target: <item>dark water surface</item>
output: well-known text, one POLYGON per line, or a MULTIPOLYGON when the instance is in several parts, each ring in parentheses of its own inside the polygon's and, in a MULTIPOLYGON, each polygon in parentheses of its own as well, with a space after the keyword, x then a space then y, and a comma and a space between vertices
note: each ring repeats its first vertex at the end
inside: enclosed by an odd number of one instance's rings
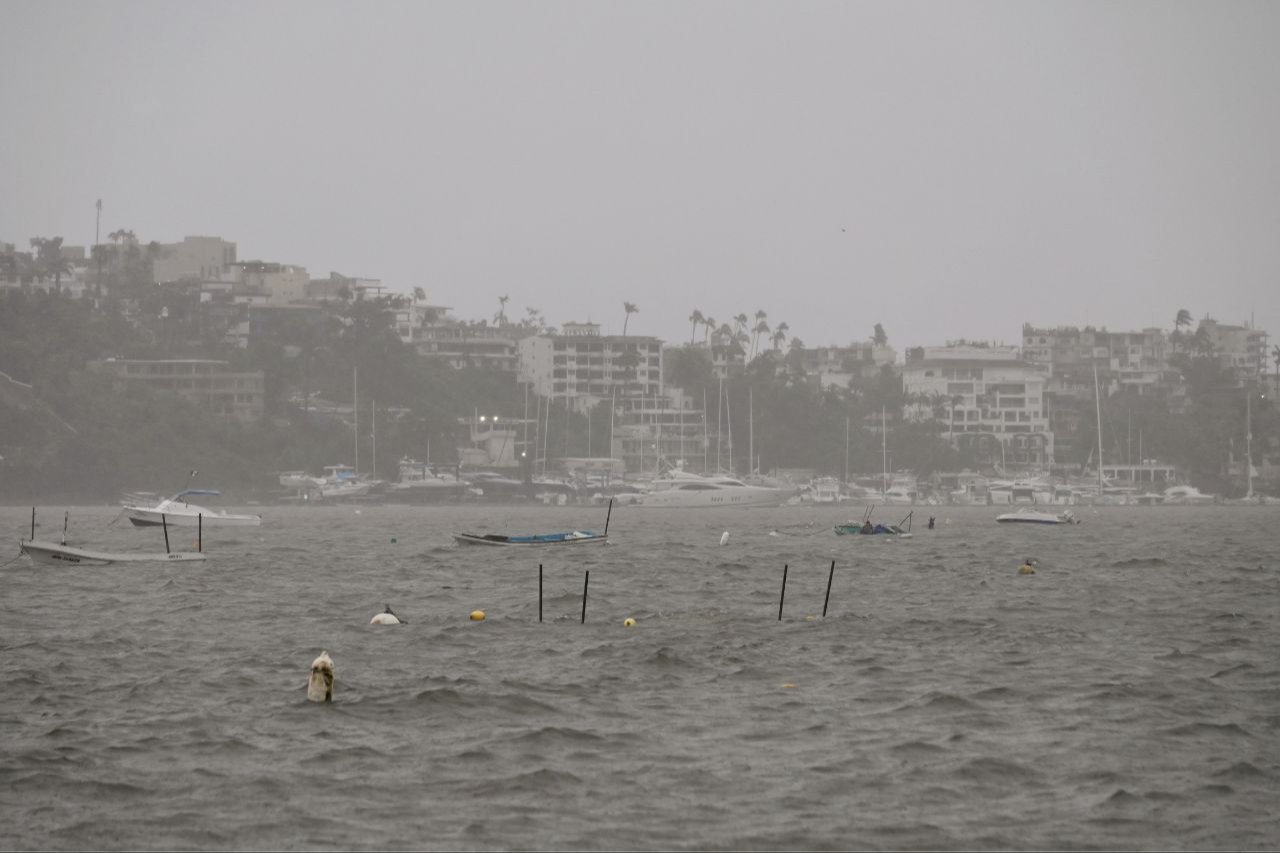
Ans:
MULTIPOLYGON (((603 526, 603 508, 264 507, 262 528, 205 530, 206 563, 45 569, 14 558, 30 524, 30 507, 0 512, 0 617, 0 847, 59 849, 532 849, 880 848, 1275 849, 1280 843, 1280 513, 1271 507, 1082 509, 1079 527, 997 526, 992 508, 920 508, 912 541, 836 536, 829 529, 861 508, 690 511, 614 508, 608 546, 528 550, 455 547, 450 531, 529 532, 603 526), (309 662, 324 648, 336 661, 335 703, 317 706, 304 698, 309 662), (385 628, 367 624, 388 603, 411 624, 385 628), (580 625, 584 572, 591 571, 586 623, 580 625), (543 624, 538 623, 538 562, 544 565, 543 624), (837 561, 827 615, 821 618, 831 560, 837 561), (783 621, 777 614, 784 564, 789 564, 783 621), (1027 556, 1040 559, 1038 575, 1016 573, 1027 556), (920 523, 930 510, 940 519, 935 532, 920 523)), ((160 531, 131 529, 112 507, 71 508, 71 542, 107 550, 164 549, 160 531)), ((65 507, 41 507, 41 539, 59 536, 65 507)), ((169 531, 175 546, 190 547, 193 531, 169 531)))

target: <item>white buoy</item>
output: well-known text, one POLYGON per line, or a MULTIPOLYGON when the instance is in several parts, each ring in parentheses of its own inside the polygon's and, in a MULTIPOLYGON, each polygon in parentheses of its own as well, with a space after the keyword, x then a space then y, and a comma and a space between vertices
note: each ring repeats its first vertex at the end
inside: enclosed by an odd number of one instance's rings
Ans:
POLYGON ((729 531, 724 531, 721 536, 719 544, 723 546, 727 545, 729 538, 729 531))
POLYGON ((396 615, 392 611, 388 603, 384 612, 375 615, 371 620, 370 624, 377 625, 390 625, 407 624, 407 622, 396 615))
POLYGON ((326 650, 312 662, 310 676, 307 691, 307 698, 314 702, 332 702, 334 675, 334 664, 326 650))

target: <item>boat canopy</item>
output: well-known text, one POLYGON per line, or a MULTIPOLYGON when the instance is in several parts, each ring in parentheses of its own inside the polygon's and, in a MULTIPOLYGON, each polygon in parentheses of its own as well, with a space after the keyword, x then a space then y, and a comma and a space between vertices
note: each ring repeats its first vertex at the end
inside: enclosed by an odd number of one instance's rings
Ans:
POLYGON ((180 492, 174 496, 173 500, 179 500, 189 495, 208 496, 219 496, 220 492, 216 490, 202 489, 190 489, 180 492))

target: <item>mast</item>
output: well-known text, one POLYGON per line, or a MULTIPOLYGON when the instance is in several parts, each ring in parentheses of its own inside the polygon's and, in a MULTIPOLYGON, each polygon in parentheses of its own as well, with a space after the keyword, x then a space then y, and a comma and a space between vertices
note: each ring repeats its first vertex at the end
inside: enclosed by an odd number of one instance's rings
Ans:
POLYGON ((1102 441, 1100 407, 1100 394, 1096 363, 1093 366, 1095 386, 1095 398, 1098 459, 1097 466, 1098 492, 1100 500, 1103 494, 1104 484, 1102 470, 1102 441))
POLYGON ((753 387, 749 385, 749 409, 748 413, 749 425, 749 469, 748 473, 753 474, 757 473, 755 463, 753 436, 754 421, 753 420, 753 387))
POLYGON ((353 367, 353 407, 354 429, 354 454, 355 458, 354 471, 358 476, 359 473, 359 429, 358 425, 359 421, 358 414, 358 366, 353 367))
POLYGON ((371 448, 372 452, 371 467, 371 474, 376 478, 376 400, 371 401, 371 448))
POLYGON ((730 473, 734 473, 732 439, 731 414, 731 409, 728 388, 726 388, 724 393, 725 399, 725 412, 726 426, 728 438, 728 469, 730 473))
POLYGON ((1245 430, 1246 450, 1245 454, 1246 468, 1246 476, 1247 488, 1245 498, 1250 499, 1254 498, 1252 483, 1252 470, 1251 441, 1252 437, 1251 430, 1251 390, 1246 383, 1246 421, 1245 430))
POLYGON ((882 497, 887 491, 889 484, 887 472, 887 433, 885 408, 882 404, 882 497))

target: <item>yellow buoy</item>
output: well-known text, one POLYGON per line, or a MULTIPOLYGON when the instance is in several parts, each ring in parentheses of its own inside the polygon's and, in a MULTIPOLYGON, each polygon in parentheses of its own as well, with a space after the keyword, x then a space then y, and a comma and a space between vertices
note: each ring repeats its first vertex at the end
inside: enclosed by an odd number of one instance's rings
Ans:
POLYGON ((792 683, 785 683, 781 686, 786 689, 792 689, 796 688, 796 684, 792 683))
POLYGON ((1020 575, 1032 575, 1036 573, 1034 566, 1029 562, 1023 564, 1018 570, 1020 575))
POLYGON ((636 619, 629 617, 624 620, 624 626, 630 628, 636 626, 636 619))
POLYGON ((485 614, 483 610, 475 610, 470 613, 470 617, 469 617, 471 621, 483 621, 485 618, 485 614))

